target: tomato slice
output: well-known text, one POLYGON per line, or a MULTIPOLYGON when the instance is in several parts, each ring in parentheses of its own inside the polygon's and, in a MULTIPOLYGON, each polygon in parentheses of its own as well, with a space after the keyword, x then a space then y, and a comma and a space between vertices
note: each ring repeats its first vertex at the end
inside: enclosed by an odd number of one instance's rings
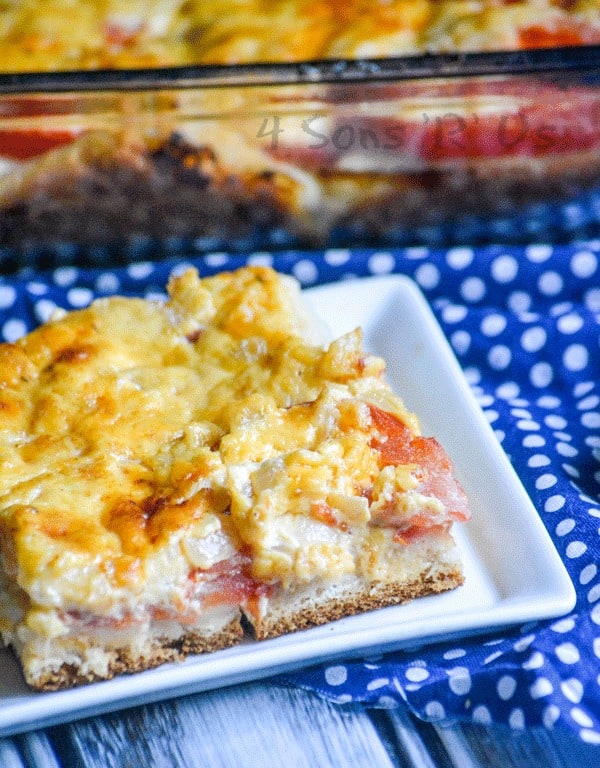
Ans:
POLYGON ((51 130, 29 129, 17 130, 0 129, 0 156, 16 160, 27 160, 43 154, 48 151, 71 143, 77 138, 77 132, 65 130, 51 130))
POLYGON ((575 26, 569 26, 565 24, 549 28, 539 25, 533 25, 521 30, 519 36, 519 43, 521 48, 550 48, 583 45, 586 41, 584 36, 580 30, 575 26))
MULTIPOLYGON (((437 498, 445 506, 448 519, 466 522, 470 516, 466 494, 454 476, 452 462, 436 439, 431 437, 414 436, 400 418, 375 406, 370 405, 371 418, 378 431, 383 435, 384 439, 374 439, 370 446, 379 451, 382 466, 406 464, 415 464, 419 469, 421 483, 417 490, 424 495, 437 498)), ((423 521, 418 524, 422 527, 423 521)))

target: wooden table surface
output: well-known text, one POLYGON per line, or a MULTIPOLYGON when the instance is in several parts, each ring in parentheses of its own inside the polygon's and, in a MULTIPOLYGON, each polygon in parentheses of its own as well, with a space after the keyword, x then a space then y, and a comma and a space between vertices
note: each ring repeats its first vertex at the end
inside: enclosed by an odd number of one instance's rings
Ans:
POLYGON ((258 682, 193 695, 92 718, 57 727, 0 740, 0 768, 255 768, 281 766, 288 768, 497 768, 592 768, 600 765, 600 747, 585 745, 569 732, 540 730, 515 731, 506 728, 467 724, 442 727, 420 722, 404 709, 382 710, 334 705, 307 691, 258 682))

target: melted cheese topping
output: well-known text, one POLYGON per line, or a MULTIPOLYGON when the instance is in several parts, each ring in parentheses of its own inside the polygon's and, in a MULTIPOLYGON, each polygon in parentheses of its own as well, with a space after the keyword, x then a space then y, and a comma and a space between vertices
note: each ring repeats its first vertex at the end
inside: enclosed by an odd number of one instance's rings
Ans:
POLYGON ((368 507, 387 495, 384 507, 411 490, 410 468, 386 474, 372 441, 376 430, 369 408, 383 408, 417 436, 419 424, 383 381, 384 361, 364 354, 358 329, 324 347, 314 344, 314 329, 300 309, 296 283, 258 266, 200 280, 194 269, 170 279, 167 303, 118 297, 96 300, 90 307, 53 319, 14 344, 0 344, 0 529, 2 566, 12 584, 28 595, 28 624, 34 632, 60 633, 55 612, 81 610, 95 615, 141 617, 150 605, 188 612, 202 597, 191 588, 190 576, 242 552, 251 554, 253 578, 283 584, 357 570, 380 533, 368 507))
POLYGON ((0 71, 25 71, 166 66, 202 63, 229 63, 306 60, 324 58, 382 57, 432 51, 512 49, 550 45, 575 45, 600 41, 599 0, 375 0, 333 0, 317 2, 305 0, 127 0, 0 0, 0 71))

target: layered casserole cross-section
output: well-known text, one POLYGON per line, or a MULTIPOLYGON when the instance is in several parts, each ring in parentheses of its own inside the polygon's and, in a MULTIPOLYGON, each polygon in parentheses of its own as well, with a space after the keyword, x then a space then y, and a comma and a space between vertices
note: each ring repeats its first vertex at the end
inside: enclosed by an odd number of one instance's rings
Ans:
POLYGON ((250 267, 201 279, 193 268, 170 278, 167 302, 121 297, 102 298, 84 309, 57 316, 17 342, 0 344, 0 630, 20 660, 27 682, 36 689, 56 689, 147 668, 194 653, 224 648, 241 640, 244 621, 260 640, 461 585, 463 576, 459 553, 450 532, 453 522, 468 520, 468 504, 445 453, 435 439, 422 436, 417 421, 384 381, 384 361, 363 351, 360 329, 324 344, 294 281, 267 268, 250 267))

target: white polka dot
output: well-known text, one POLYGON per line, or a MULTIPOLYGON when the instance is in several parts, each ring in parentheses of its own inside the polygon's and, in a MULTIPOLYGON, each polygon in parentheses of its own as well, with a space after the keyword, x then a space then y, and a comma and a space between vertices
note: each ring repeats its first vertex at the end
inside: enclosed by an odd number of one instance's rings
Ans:
POLYGON ((542 721, 545 727, 549 729, 553 727, 560 717, 560 708, 555 705, 548 705, 544 710, 542 714, 542 721))
POLYGON ((561 441, 571 441, 573 436, 566 432, 562 431, 554 431, 553 434, 554 437, 561 441))
POLYGON ((455 648, 449 650, 444 653, 443 657, 447 660, 451 660, 463 657, 466 655, 466 650, 459 648, 455 648))
POLYGON ((547 499, 544 505, 544 510, 547 512, 556 512, 564 506, 566 500, 564 496, 560 495, 554 495, 547 499))
POLYGON ((480 327, 483 334, 488 337, 493 337, 499 335, 505 330, 507 322, 505 316, 498 314, 489 314, 482 321, 480 327))
POLYGON ((484 725, 488 725, 492 723, 492 718, 491 714, 489 710, 485 705, 479 705, 473 709, 472 718, 475 723, 484 725))
POLYGON ((58 267, 53 274, 53 279, 56 285, 63 287, 70 285, 75 282, 79 274, 78 268, 72 267, 58 267))
POLYGON ((560 688, 564 696, 573 703, 579 703, 583 696, 583 686, 580 680, 573 678, 561 682, 560 688))
POLYGON ((531 353, 539 351, 545 345, 547 338, 547 334, 544 328, 540 326, 536 326, 527 329, 521 336, 521 345, 524 350, 531 353))
POLYGON ((324 252, 324 261, 331 266, 341 266, 347 263, 351 257, 351 252, 347 249, 329 249, 324 252))
POLYGON ((557 536, 561 537, 570 533, 574 528, 576 524, 574 520, 569 518, 561 521, 556 527, 555 531, 557 536))
POLYGON ((583 381, 575 384, 573 388, 573 393, 577 398, 582 397, 586 395, 595 388, 596 384, 592 381, 583 381))
POLYGON ((558 397, 549 395, 544 395, 537 398, 537 403, 540 407, 549 409, 556 408, 560 407, 561 401, 558 397))
POLYGON ((43 323, 48 321, 52 315, 58 308, 56 304, 52 301, 47 299, 41 299, 36 302, 34 309, 35 314, 39 321, 43 323))
POLYGON ((561 634, 565 634, 573 630, 575 626, 575 621, 571 618, 563 618, 556 622, 554 622, 551 626, 552 631, 561 634))
POLYGON ((588 584, 590 581, 594 579, 597 573, 597 566, 594 564, 589 564, 583 568, 580 574, 579 578, 580 584, 584 585, 588 584))
POLYGON ((466 695, 471 689, 471 679, 469 671, 466 667, 458 667, 447 670, 449 677, 449 686, 453 693, 457 695, 466 695))
POLYGON ((221 252, 213 252, 207 254, 203 257, 203 261, 209 266, 213 268, 217 268, 225 266, 228 262, 229 258, 228 254, 221 252))
POLYGON ((563 279, 559 273, 552 271, 548 271, 541 275, 538 280, 538 289, 544 296, 555 296, 560 293, 563 287, 563 279))
POLYGON ((114 293, 118 291, 120 287, 120 280, 114 273, 106 272, 98 276, 95 285, 97 291, 101 293, 114 293))
POLYGON ((462 355, 468 351, 471 343, 471 335, 466 331, 460 330, 451 335, 450 340, 453 347, 457 354, 462 355))
POLYGON ((587 348, 581 344, 573 344, 566 348, 563 354, 563 364, 568 370, 575 371, 581 371, 588 365, 589 355, 587 348))
POLYGON ((516 276, 518 272, 518 262, 512 255, 501 255, 492 261, 491 270, 492 276, 497 283, 507 283, 513 280, 516 276))
POLYGON ((592 730, 582 729, 579 733, 581 740, 586 743, 592 745, 600 745, 600 732, 592 730))
POLYGON ((425 709, 425 714, 429 720, 434 721, 440 721, 445 719, 446 715, 445 708, 440 702, 436 701, 431 701, 426 704, 425 709))
POLYGON ((580 653, 574 644, 570 643, 564 643, 559 645, 554 649, 557 656, 562 663, 571 665, 577 663, 580 659, 580 653))
POLYGON ((393 697, 382 695, 377 700, 377 706, 384 709, 394 709, 399 706, 397 701, 393 697))
POLYGON ((497 691, 499 698, 505 701, 509 700, 514 695, 517 685, 515 678, 508 675, 504 675, 499 678, 497 685, 497 691))
POLYGON ((409 246, 404 251, 405 256, 410 259, 419 259, 426 258, 430 252, 429 248, 422 246, 409 246))
POLYGON ((552 246, 540 244, 528 245, 525 251, 526 257, 532 262, 537 263, 541 263, 547 260, 552 256, 553 251, 552 246))
POLYGON ((574 276, 584 279, 590 277, 595 273, 598 266, 598 261, 596 255, 590 251, 579 251, 572 255, 570 266, 572 272, 574 276))
POLYGON ((416 667, 410 667, 406 670, 405 675, 408 680, 412 682, 421 682, 429 678, 429 673, 427 669, 420 667, 414 666, 416 667))
POLYGON ((457 270, 463 269, 470 265, 474 257, 474 253, 471 248, 457 247, 449 249, 446 255, 446 259, 449 266, 454 269, 457 270))
POLYGON ((348 675, 346 666, 341 665, 337 665, 335 666, 327 667, 325 670, 325 679, 329 686, 336 686, 344 684, 346 682, 348 675))
POLYGON ((525 727, 525 717, 522 709, 518 708, 513 709, 509 715, 508 722, 510 727, 516 730, 523 730, 525 727))
POLYGON ((584 302, 587 308, 591 311, 596 312, 600 311, 600 288, 594 288, 587 291, 584 296, 584 302))
POLYGON ((154 270, 153 264, 149 262, 139 262, 128 265, 127 270, 128 275, 133 279, 142 280, 150 276, 154 270))
POLYGON ((366 686, 368 691, 376 690, 383 687, 387 686, 389 683, 389 678, 377 678, 370 681, 366 686))
POLYGON ((524 291, 513 291, 508 298, 508 305, 511 310, 516 313, 519 314, 526 312, 531 305, 532 300, 530 295, 524 291))
POLYGON ((540 677, 533 683, 529 690, 531 698, 536 699, 544 697, 550 695, 554 689, 550 681, 546 678, 540 677))
POLYGON ((536 480, 535 487, 539 490, 544 490, 549 488, 556 484, 557 480, 556 476, 548 473, 542 475, 536 480))
POLYGON ((507 400, 517 397, 520 391, 519 385, 515 382, 505 382, 497 387, 496 392, 497 397, 507 400))
POLYGON ((395 260, 392 254, 388 252, 373 253, 368 260, 368 267, 370 272, 375 275, 388 274, 392 272, 395 266, 395 260))
POLYGON ((594 412, 588 412, 582 415, 580 421, 583 426, 589 429, 596 429, 600 427, 600 412, 594 412))
POLYGON ((497 659, 503 656, 503 652, 499 650, 487 655, 484 660, 484 665, 487 665, 491 663, 497 659))
POLYGON ((16 341, 27 333, 27 325, 21 320, 16 318, 12 318, 7 320, 2 327, 2 335, 5 341, 12 343, 16 341))
POLYGON ((566 474, 573 478, 579 478, 580 474, 579 470, 575 467, 566 463, 562 463, 562 468, 566 474))
POLYGON ((570 312, 573 308, 573 303, 566 301, 556 303, 551 306, 549 311, 551 316, 556 317, 563 315, 570 312))
POLYGON ((600 584, 597 584, 589 590, 587 597, 589 603, 597 602, 600 598, 600 584))
POLYGON ((578 450, 573 446, 565 442, 560 441, 556 445, 556 450, 561 456, 566 457, 572 457, 578 455, 578 450))
POLYGON ((517 428, 523 431, 536 431, 540 429, 540 425, 536 422, 532 420, 528 419, 522 419, 518 420, 516 424, 517 428))
POLYGON ((570 712, 571 718, 579 725, 585 728, 593 728, 594 722, 592 718, 579 707, 573 707, 570 712))
POLYGON ((573 334, 580 330, 584 324, 584 320, 580 315, 573 313, 569 314, 566 314, 559 318, 557 322, 557 327, 560 332, 564 334, 573 334))
POLYGON ((590 617, 593 622, 598 625, 600 625, 600 603, 597 603, 591 611, 590 613, 590 617))
POLYGON ((479 369, 473 366, 467 366, 464 370, 464 374, 467 381, 471 386, 477 384, 481 379, 481 373, 479 369))
POLYGON ((569 543, 566 549, 566 553, 567 557, 571 559, 575 559, 583 555, 587 550, 587 546, 584 542, 580 541, 575 541, 569 543))
POLYGON ((544 419, 544 423, 549 427, 553 429, 564 429, 568 424, 565 418, 556 414, 548 414, 544 419))
POLYGON ((415 279, 420 286, 425 289, 433 289, 439 284, 440 278, 440 271, 434 264, 426 263, 427 264, 420 265, 415 272, 415 279))
POLYGON ((495 345, 489 350, 487 358, 490 367, 496 370, 503 370, 511 364, 512 354, 510 348, 504 345, 495 345))
POLYGON ((544 656, 538 651, 534 651, 528 659, 522 663, 522 668, 525 670, 532 670, 541 668, 544 664, 544 656))
POLYGON ((443 309, 442 314, 443 320, 448 323, 455 323, 460 322, 466 317, 467 313, 467 308, 463 306, 459 305, 449 305, 443 309))
POLYGON ((596 395, 591 395, 581 400, 577 403, 577 409, 582 410, 590 410, 596 408, 600 403, 600 396, 596 395))
POLYGON ((318 271, 315 263, 306 259, 297 261, 293 268, 293 272, 296 278, 303 284, 312 284, 318 279, 318 271))
POLYGON ((526 436, 523 440, 523 446, 529 448, 538 448, 543 446, 547 443, 541 435, 531 434, 526 436))
POLYGON ((529 467, 533 468, 537 468, 549 465, 552 462, 548 456, 541 454, 535 454, 529 458, 527 463, 529 467))
POLYGON ((6 309, 10 307, 15 303, 16 299, 16 291, 14 287, 10 285, 4 285, 0 284, 0 309, 6 309))
POLYGON ((78 308, 84 307, 90 304, 94 297, 92 290, 81 287, 79 288, 72 288, 67 293, 67 299, 71 306, 78 308))
POLYGON ((266 252, 255 252, 249 256, 246 263, 250 266, 254 266, 271 267, 273 264, 273 254, 266 252))
POLYGON ((479 301, 485 296, 486 290, 486 286, 483 280, 478 277, 469 277, 463 281, 460 288, 461 296, 466 300, 464 301, 475 302, 479 301))
POLYGON ((517 652, 522 652, 528 649, 535 639, 535 635, 531 634, 517 640, 513 645, 514 650, 517 652))
POLYGON ((49 288, 47 284, 34 281, 30 281, 32 282, 28 282, 26 287, 29 293, 35 296, 39 296, 43 295, 47 293, 49 288))

